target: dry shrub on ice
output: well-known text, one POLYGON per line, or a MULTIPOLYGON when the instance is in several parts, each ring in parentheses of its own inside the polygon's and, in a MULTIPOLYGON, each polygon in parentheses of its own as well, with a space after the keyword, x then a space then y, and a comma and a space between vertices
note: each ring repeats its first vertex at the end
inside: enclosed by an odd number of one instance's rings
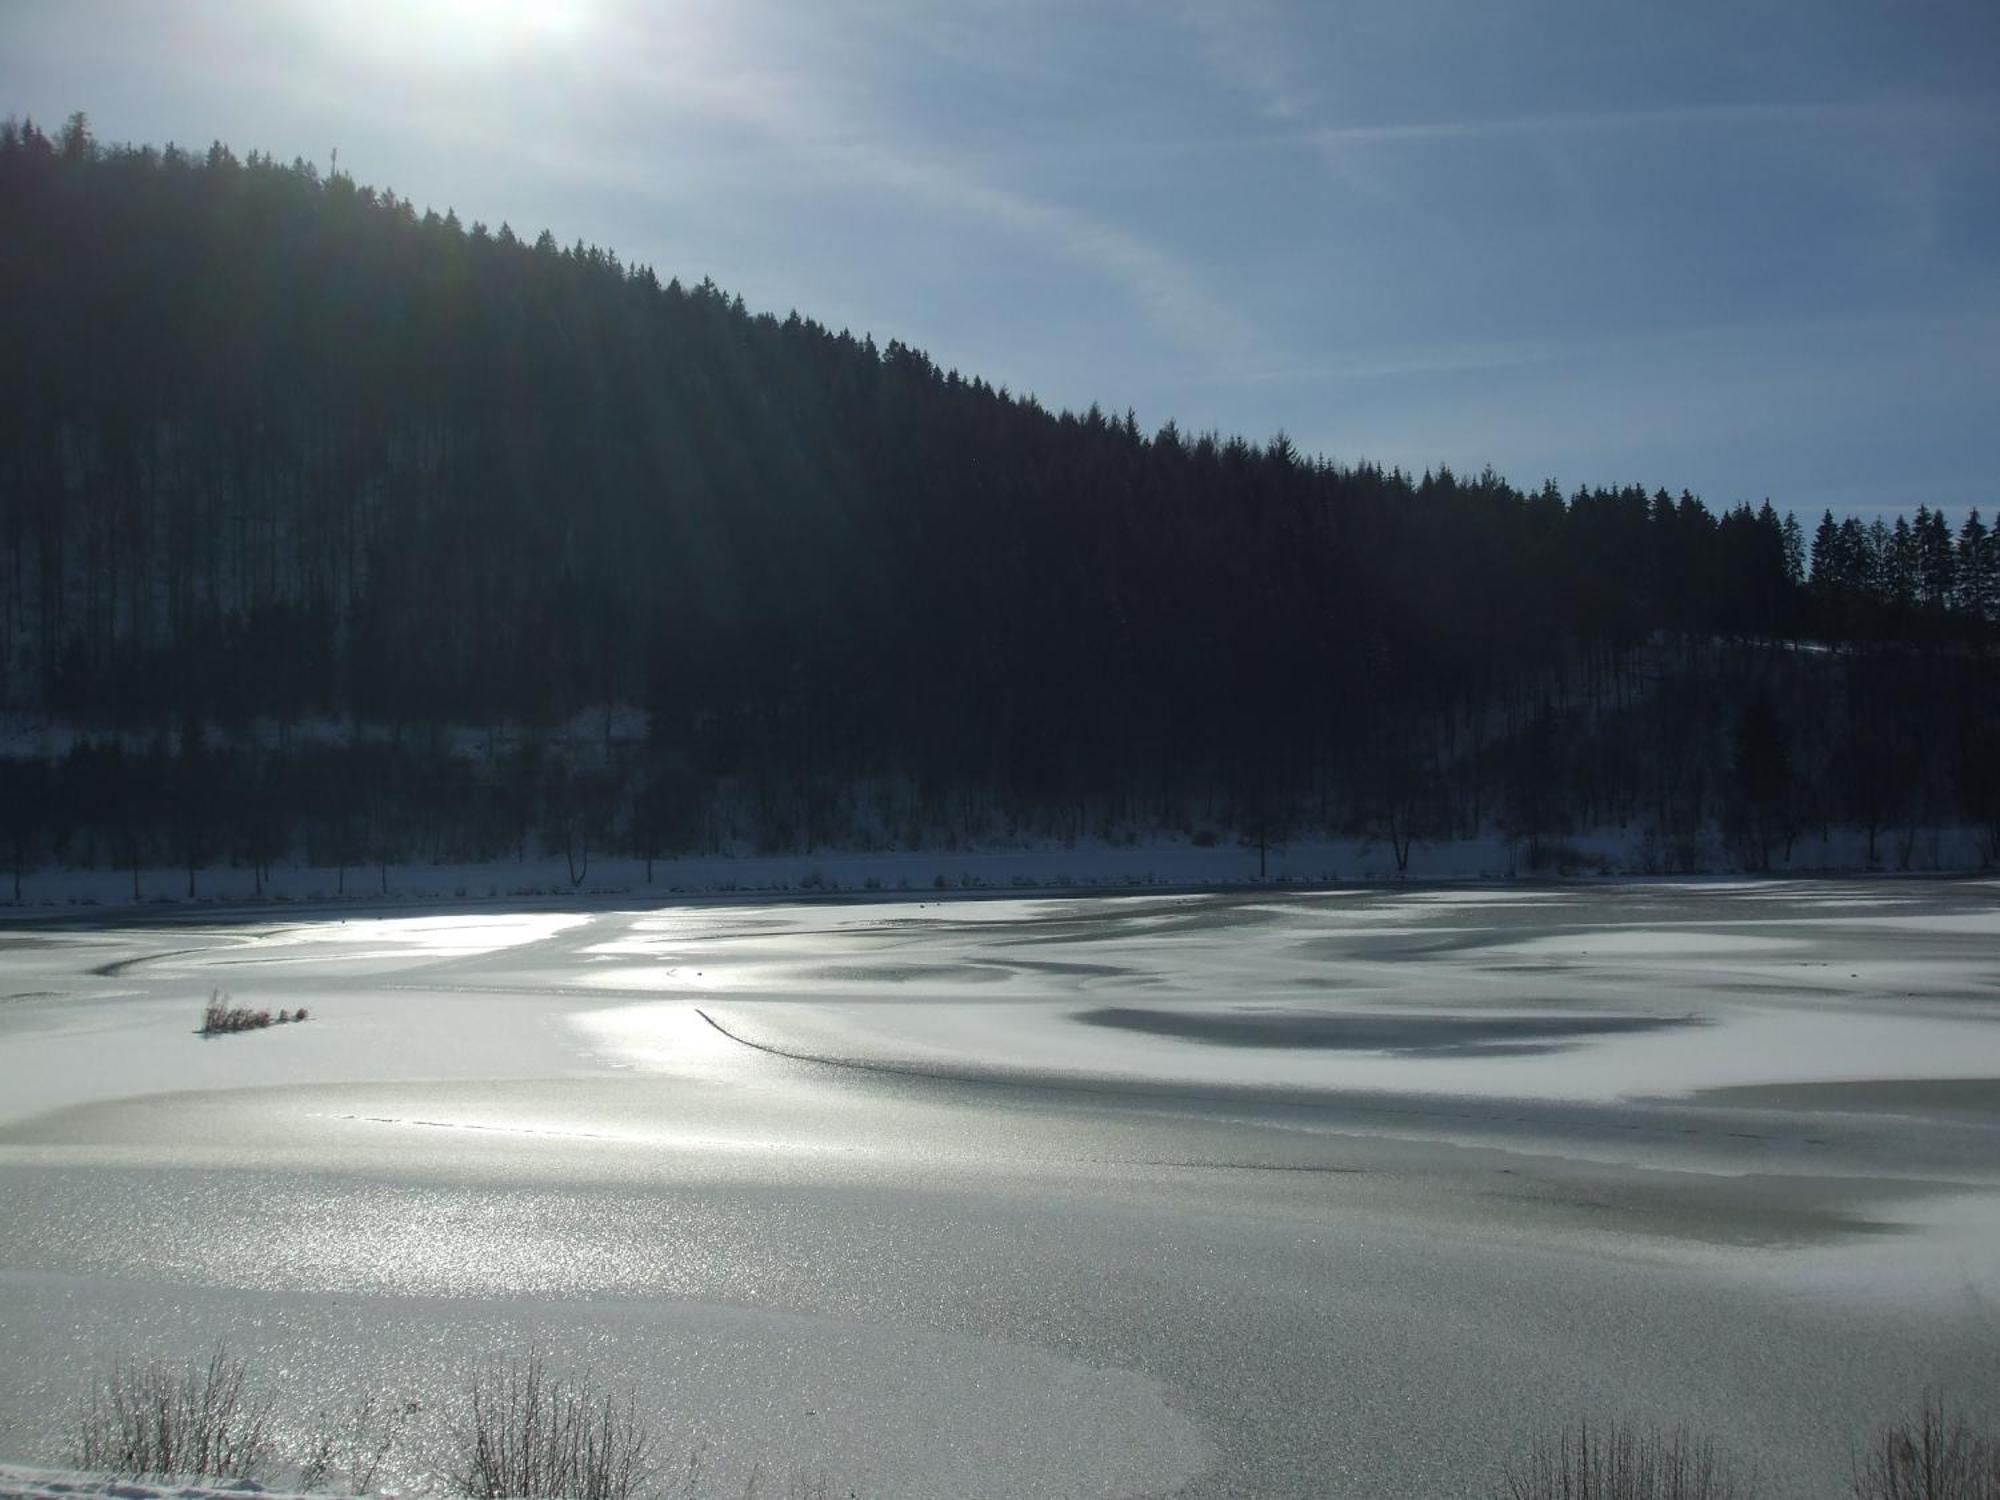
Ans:
POLYGON ((469 1416, 456 1433, 456 1461, 447 1478, 455 1493, 479 1500, 506 1500, 510 1497, 533 1496, 546 1500, 629 1500, 654 1480, 653 1439, 629 1394, 623 1400, 599 1388, 588 1376, 566 1378, 549 1374, 544 1356, 533 1350, 524 1357, 474 1375, 468 1390, 469 1416))
POLYGON ((2000 1500, 2000 1436, 1988 1436, 1975 1431, 1962 1416, 1948 1414, 1941 1397, 1927 1394, 1917 1414, 1889 1426, 1857 1462, 1853 1488, 1854 1500, 2000 1500))
POLYGON ((1685 1426, 1671 1430, 1637 1429, 1611 1422, 1597 1427, 1587 1422, 1536 1444, 1524 1460, 1508 1464, 1495 1500, 1756 1500, 1755 1477, 1741 1475, 1727 1460, 1718 1457, 1711 1440, 1695 1437, 1685 1426))
POLYGON ((231 1479, 257 1479, 272 1458, 272 1399, 250 1388, 246 1366, 219 1344, 207 1361, 176 1368, 157 1360, 142 1365, 119 1363, 93 1383, 82 1405, 75 1456, 81 1469, 133 1476, 184 1476, 231 1479))
POLYGON ((274 1013, 268 1009, 252 1009, 234 1005, 229 994, 213 990, 204 1008, 199 1034, 206 1036, 260 1029, 274 1025, 305 1021, 308 1017, 307 1009, 301 1005, 295 1012, 281 1009, 274 1013))

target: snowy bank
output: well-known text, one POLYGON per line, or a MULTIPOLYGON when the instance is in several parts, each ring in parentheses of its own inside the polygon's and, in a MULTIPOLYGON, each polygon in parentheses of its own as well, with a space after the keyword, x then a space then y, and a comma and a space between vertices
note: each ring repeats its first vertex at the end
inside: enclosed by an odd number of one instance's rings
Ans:
POLYGON ((306 1500, 302 1494, 270 1490, 251 1480, 208 1482, 185 1478, 150 1478, 142 1480, 109 1475, 22 1467, 0 1464, 0 1500, 242 1500, 246 1496, 257 1496, 261 1500, 306 1500))
MULTIPOLYGON (((1700 849, 1698 859, 1665 861, 1644 836, 1631 830, 1606 829, 1546 846, 1532 859, 1526 845, 1498 837, 1417 844, 1400 871, 1389 843, 1365 840, 1301 840, 1267 848, 1175 838, 974 848, 693 855, 653 860, 595 857, 576 881, 563 857, 477 863, 408 863, 374 866, 272 865, 261 878, 248 866, 127 869, 37 869, 24 874, 20 903, 0 910, 48 915, 59 909, 208 905, 464 901, 611 896, 649 902, 687 895, 1214 889, 1259 885, 1743 874, 1717 841, 1700 849)), ((1834 874, 1971 872, 1983 868, 1981 842, 1971 829, 1937 828, 1881 839, 1871 860, 1864 835, 1836 830, 1827 837, 1802 838, 1764 874, 1782 877, 1834 874)))

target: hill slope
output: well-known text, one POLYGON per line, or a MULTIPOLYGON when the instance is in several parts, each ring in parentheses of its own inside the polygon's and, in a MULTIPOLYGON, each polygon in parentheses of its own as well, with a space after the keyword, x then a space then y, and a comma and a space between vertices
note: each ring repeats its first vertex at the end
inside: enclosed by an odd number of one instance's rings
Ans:
POLYGON ((57 138, 9 123, 0 146, 0 338, 0 698, 16 715, 84 731, 61 765, 9 777, 23 858, 267 857, 394 838, 472 857, 589 830, 624 847, 798 843, 1142 824, 1272 835, 1303 827, 1468 836, 1499 823, 1533 841, 1576 823, 1644 823, 1673 838, 1728 825, 1765 848, 1802 824, 1993 818, 1995 554, 1983 529, 1946 534, 1940 517, 1902 538, 1824 527, 1809 580, 1800 528, 1767 505, 1715 514, 1690 494, 1540 489, 1306 459, 1281 436, 1261 445, 1061 412, 936 367, 918 351, 750 311, 707 281, 691 289, 599 250, 462 224, 298 163, 97 146, 78 119, 57 138), (585 762, 536 750, 535 732, 601 712, 605 745, 585 762), (527 726, 522 752, 479 761, 446 729, 527 726), (609 730, 620 706, 645 710, 645 738, 618 742, 609 730))

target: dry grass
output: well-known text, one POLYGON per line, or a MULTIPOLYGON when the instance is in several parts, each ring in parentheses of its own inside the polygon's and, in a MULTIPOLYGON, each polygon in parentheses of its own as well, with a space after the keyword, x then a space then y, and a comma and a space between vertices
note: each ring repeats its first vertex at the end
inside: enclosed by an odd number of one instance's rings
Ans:
POLYGON ((245 1364, 219 1345, 207 1361, 174 1368, 159 1360, 143 1365, 118 1364, 90 1387, 80 1418, 76 1455, 79 1468, 138 1477, 179 1475, 218 1479, 256 1479, 263 1474, 272 1456, 271 1399, 250 1388, 245 1364))
POLYGON ((1636 1429, 1611 1423, 1596 1428, 1586 1422, 1537 1444, 1524 1460, 1507 1465, 1495 1500, 1753 1500, 1757 1492, 1754 1476, 1745 1476, 1716 1455, 1712 1441, 1696 1437, 1685 1427, 1670 1430, 1636 1429))

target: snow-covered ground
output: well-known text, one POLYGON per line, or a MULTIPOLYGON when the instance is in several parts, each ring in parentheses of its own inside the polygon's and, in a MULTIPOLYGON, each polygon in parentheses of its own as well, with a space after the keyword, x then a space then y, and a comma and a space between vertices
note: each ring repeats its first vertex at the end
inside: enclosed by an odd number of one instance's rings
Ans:
POLYGON ((0 1459, 60 1464, 80 1383, 115 1357, 181 1356, 225 1339, 307 1416, 367 1388, 414 1399, 444 1424, 469 1368, 532 1343, 639 1393, 678 1450, 705 1447, 718 1493, 738 1492, 750 1463, 880 1495, 1480 1494, 1501 1455, 1576 1414, 1694 1422, 1759 1460, 1776 1496, 1837 1492, 1851 1441, 1938 1384, 1972 1407, 2000 1400, 1989 1322, 2000 1279, 2000 882, 1893 880, 1435 887, 688 903, 457 901, 435 910, 170 911, 114 922, 14 924, 0 939, 0 1459), (211 989, 249 1005, 309 1009, 307 1023, 206 1040, 193 1031, 211 989))
POLYGON ((244 1500, 247 1495, 262 1500, 307 1500, 307 1497, 243 1482, 206 1482, 189 1478, 140 1481, 125 1477, 0 1464, 0 1500, 244 1500))

